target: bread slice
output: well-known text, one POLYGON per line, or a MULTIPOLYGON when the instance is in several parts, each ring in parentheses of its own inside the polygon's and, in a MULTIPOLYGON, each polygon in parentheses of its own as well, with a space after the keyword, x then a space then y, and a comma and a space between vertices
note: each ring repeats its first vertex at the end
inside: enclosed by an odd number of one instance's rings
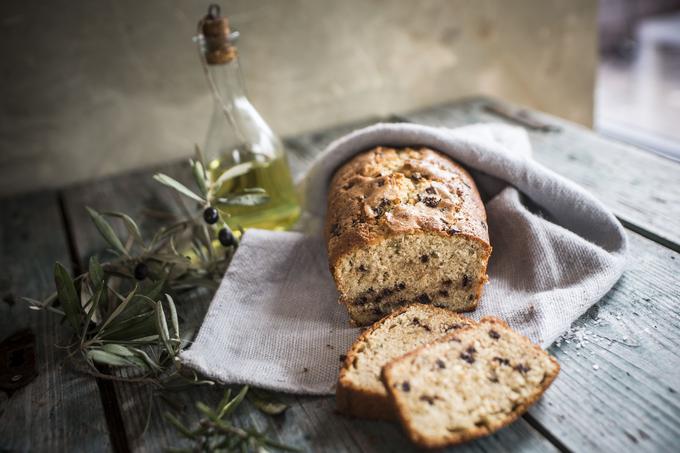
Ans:
POLYGON ((348 352, 340 373, 336 392, 337 410, 344 414, 364 418, 390 420, 396 420, 396 415, 389 401, 383 384, 380 379, 380 373, 383 365, 417 347, 461 328, 473 325, 473 321, 446 309, 418 304, 414 304, 399 309, 371 326, 360 335, 348 352))
POLYGON ((420 447, 435 448, 457 444, 489 434, 512 422, 528 409, 544 392, 559 372, 559 365, 555 359, 525 337, 511 330, 504 322, 494 318, 485 318, 476 326, 461 330, 415 350, 393 361, 383 368, 382 378, 402 424, 409 438, 420 447))
POLYGON ((416 302, 462 311, 475 310, 487 277, 487 264, 491 253, 485 209, 473 178, 464 168, 440 152, 421 147, 400 149, 377 147, 356 156, 336 171, 330 186, 325 231, 328 244, 329 266, 340 295, 340 302, 345 305, 355 325, 369 325, 398 308, 416 302))

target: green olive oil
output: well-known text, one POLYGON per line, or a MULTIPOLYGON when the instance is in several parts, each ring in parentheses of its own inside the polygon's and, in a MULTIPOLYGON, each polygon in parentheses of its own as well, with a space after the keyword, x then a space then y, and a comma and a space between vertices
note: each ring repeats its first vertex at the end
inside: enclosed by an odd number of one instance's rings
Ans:
MULTIPOLYGON (((264 204, 253 206, 239 206, 217 205, 232 230, 237 231, 239 227, 244 229, 255 228, 274 230, 286 230, 293 226, 300 214, 300 206, 284 154, 278 156, 265 165, 257 167, 244 175, 225 182, 216 196, 220 197, 249 188, 261 188, 265 190, 269 198, 264 204)), ((211 178, 215 180, 230 167, 222 164, 223 160, 216 159, 208 164, 211 178)))

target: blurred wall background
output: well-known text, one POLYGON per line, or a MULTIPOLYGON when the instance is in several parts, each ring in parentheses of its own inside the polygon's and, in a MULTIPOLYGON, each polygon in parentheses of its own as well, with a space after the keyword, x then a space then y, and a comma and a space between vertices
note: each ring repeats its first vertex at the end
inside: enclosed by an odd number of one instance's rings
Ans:
MULTIPOLYGON (((596 0, 487 0, 477 1, 453 0, 363 0, 223 0, 222 10, 241 33, 239 48, 249 93, 256 107, 282 136, 373 116, 402 112, 479 93, 490 94, 550 112, 587 125, 591 125, 596 58, 596 0)), ((0 3, 0 195, 58 186, 190 155, 194 143, 202 144, 211 110, 211 100, 191 38, 208 1, 152 0, 139 1, 27 0, 0 3)))

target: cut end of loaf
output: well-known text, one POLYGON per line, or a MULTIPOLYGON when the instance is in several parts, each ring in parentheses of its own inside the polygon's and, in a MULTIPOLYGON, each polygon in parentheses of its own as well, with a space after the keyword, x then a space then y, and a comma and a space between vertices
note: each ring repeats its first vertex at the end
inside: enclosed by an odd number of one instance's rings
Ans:
POLYGON ((486 269, 490 253, 490 246, 477 238, 464 234, 444 235, 436 233, 422 233, 391 236, 367 247, 357 249, 339 259, 334 270, 342 302, 346 305, 353 322, 358 325, 368 325, 399 307, 415 303, 445 308, 456 311, 469 311, 475 308, 487 278, 486 269))
POLYGON ((559 366, 554 359, 523 336, 513 331, 503 322, 492 318, 484 318, 478 326, 459 331, 393 361, 383 369, 382 377, 402 423, 410 439, 419 446, 433 448, 456 444, 489 434, 512 422, 541 396, 559 372, 559 366))

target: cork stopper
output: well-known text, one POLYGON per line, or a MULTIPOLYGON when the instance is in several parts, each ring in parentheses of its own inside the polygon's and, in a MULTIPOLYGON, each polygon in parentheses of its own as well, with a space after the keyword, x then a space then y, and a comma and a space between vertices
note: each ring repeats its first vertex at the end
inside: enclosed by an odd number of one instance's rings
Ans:
POLYGON ((228 18, 220 15, 220 7, 215 4, 210 4, 207 15, 199 22, 198 27, 204 39, 204 53, 207 64, 212 65, 217 65, 229 63, 237 57, 237 48, 231 44, 230 38, 230 30, 228 18))

